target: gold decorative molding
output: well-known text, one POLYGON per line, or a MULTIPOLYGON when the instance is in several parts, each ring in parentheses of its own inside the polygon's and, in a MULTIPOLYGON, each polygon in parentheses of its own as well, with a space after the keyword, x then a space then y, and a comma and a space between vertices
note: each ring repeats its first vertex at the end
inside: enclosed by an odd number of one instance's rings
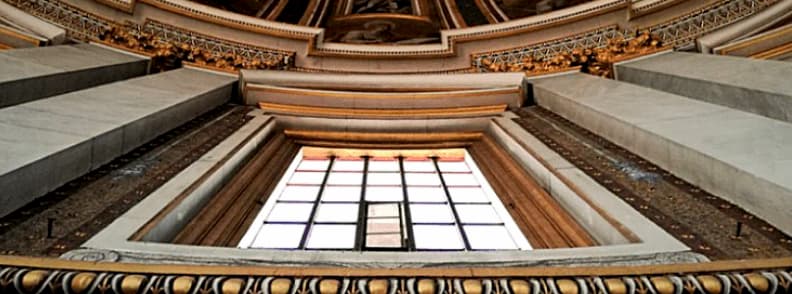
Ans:
POLYGON ((475 141, 481 139, 483 133, 477 132, 458 132, 436 133, 394 133, 350 132, 313 131, 288 129, 283 131, 287 137, 297 140, 318 140, 327 141, 350 142, 379 143, 423 143, 442 142, 475 141))
POLYGON ((391 119, 420 118, 449 118, 489 116, 496 115, 505 111, 507 105, 505 104, 463 107, 441 108, 396 109, 372 109, 350 108, 320 107, 294 105, 275 103, 259 102, 259 107, 263 110, 267 112, 290 115, 328 117, 343 117, 366 118, 391 119))
POLYGON ((605 77, 613 77, 613 63, 632 57, 658 52, 664 48, 660 40, 646 31, 633 38, 629 39, 617 36, 608 40, 607 46, 600 48, 593 48, 577 49, 557 54, 549 59, 537 60, 531 56, 527 56, 513 62, 499 61, 486 57, 481 59, 481 63, 488 72, 525 72, 530 75, 562 71, 579 66, 583 72, 605 77))
POLYGON ((726 261, 693 264, 599 267, 470 268, 357 269, 353 268, 282 267, 183 265, 102 263, 64 260, 60 259, 0 256, 0 290, 4 293, 259 293, 284 294, 288 293, 349 294, 364 293, 379 294, 392 293, 415 294, 446 293, 469 294, 561 294, 584 293, 621 294, 655 293, 660 294, 683 293, 688 294, 701 293, 714 294, 737 293, 790 293, 792 289, 792 258, 783 258, 766 260, 726 261))

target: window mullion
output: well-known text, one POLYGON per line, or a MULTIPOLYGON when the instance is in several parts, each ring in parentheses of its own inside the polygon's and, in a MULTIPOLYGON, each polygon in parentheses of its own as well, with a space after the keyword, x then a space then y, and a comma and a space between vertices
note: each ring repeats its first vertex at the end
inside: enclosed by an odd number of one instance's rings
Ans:
POLYGON ((399 171, 401 179, 401 185, 403 193, 403 197, 402 204, 404 216, 404 224, 402 224, 402 229, 406 232, 407 236, 406 241, 406 246, 409 251, 416 251, 414 236, 413 232, 411 214, 409 204, 410 203, 405 175, 403 163, 403 157, 399 155, 398 159, 399 165, 399 171))
POLYGON ((446 184, 443 173, 441 172, 437 161, 437 157, 433 157, 431 158, 439 177, 440 177, 441 185, 447 198, 447 200, 452 212, 460 234, 464 242, 466 250, 471 250, 470 243, 465 233, 457 211, 451 198, 450 193, 446 184))
POLYGON ((363 157, 364 162, 361 189, 361 193, 358 204, 359 204, 358 213, 358 222, 356 235, 355 250, 363 250, 365 243, 366 230, 367 220, 367 204, 365 198, 367 187, 368 171, 369 159, 368 155, 363 157))
POLYGON ((321 200, 322 195, 326 186, 328 178, 329 178, 330 172, 335 160, 335 156, 331 156, 330 161, 325 171, 325 174, 320 187, 315 201, 314 201, 310 216, 306 224, 300 244, 298 248, 304 250, 307 242, 307 239, 312 228, 317 211, 318 206, 321 200))

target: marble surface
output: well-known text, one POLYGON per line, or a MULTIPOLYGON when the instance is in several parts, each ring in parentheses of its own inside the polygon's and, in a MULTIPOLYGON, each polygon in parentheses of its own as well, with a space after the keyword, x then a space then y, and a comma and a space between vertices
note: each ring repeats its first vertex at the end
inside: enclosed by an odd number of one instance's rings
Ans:
POLYGON ((0 109, 0 150, 4 150, 0 155, 0 203, 4 204, 0 209, 0 217, 25 204, 31 200, 93 169, 216 106, 229 99, 235 82, 234 78, 188 69, 181 69, 83 90, 0 109))
POLYGON ((750 59, 738 57, 710 55, 678 52, 668 52, 635 61, 623 63, 616 65, 616 75, 619 80, 664 91, 785 121, 792 122, 792 84, 789 79, 792 74, 792 64, 786 62, 750 59))
POLYGON ((759 216, 788 234, 792 233, 792 186, 792 124, 741 111, 627 83, 577 73, 531 81, 538 104, 614 142, 710 192, 738 205, 748 211, 759 216))
POLYGON ((148 67, 148 59, 120 52, 91 44, 69 45, 9 50, 0 52, 0 83, 0 108, 63 93, 82 89, 101 84, 125 79, 146 74, 148 67))

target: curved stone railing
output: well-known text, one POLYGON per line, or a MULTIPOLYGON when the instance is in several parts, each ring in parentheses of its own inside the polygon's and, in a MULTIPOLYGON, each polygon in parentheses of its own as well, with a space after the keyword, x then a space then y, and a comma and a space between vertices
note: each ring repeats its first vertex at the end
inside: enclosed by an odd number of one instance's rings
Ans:
POLYGON ((714 294, 741 293, 790 293, 792 289, 792 257, 766 260, 723 261, 706 263, 645 266, 590 267, 478 268, 373 269, 268 267, 102 263, 42 258, 0 256, 0 292, 5 293, 266 293, 279 294, 296 293, 397 294, 418 293, 522 294, 623 293, 710 293, 714 294))

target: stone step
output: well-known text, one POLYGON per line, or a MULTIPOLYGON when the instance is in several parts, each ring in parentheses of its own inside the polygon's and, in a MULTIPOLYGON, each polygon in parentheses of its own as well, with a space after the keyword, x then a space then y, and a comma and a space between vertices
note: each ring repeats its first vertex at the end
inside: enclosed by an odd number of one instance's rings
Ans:
POLYGON ((617 64, 615 68, 617 80, 623 81, 720 105, 792 123, 792 63, 727 56, 677 52, 667 52, 634 61, 617 64))
POLYGON ((193 69, 180 69, 109 84, 0 109, 0 198, 0 217, 5 215, 71 180, 88 172, 227 101, 232 95, 236 78, 193 69))
POLYGON ((641 156, 678 176, 755 214, 788 234, 792 234, 792 156, 792 124, 733 109, 631 84, 577 73, 528 81, 532 84, 534 98, 538 104, 603 137, 641 156))
POLYGON ((9 50, 0 52, 0 107, 5 107, 64 93, 83 89, 98 85, 126 79, 146 74, 148 70, 149 58, 142 57, 120 52, 103 46, 91 44, 79 44, 9 50))

